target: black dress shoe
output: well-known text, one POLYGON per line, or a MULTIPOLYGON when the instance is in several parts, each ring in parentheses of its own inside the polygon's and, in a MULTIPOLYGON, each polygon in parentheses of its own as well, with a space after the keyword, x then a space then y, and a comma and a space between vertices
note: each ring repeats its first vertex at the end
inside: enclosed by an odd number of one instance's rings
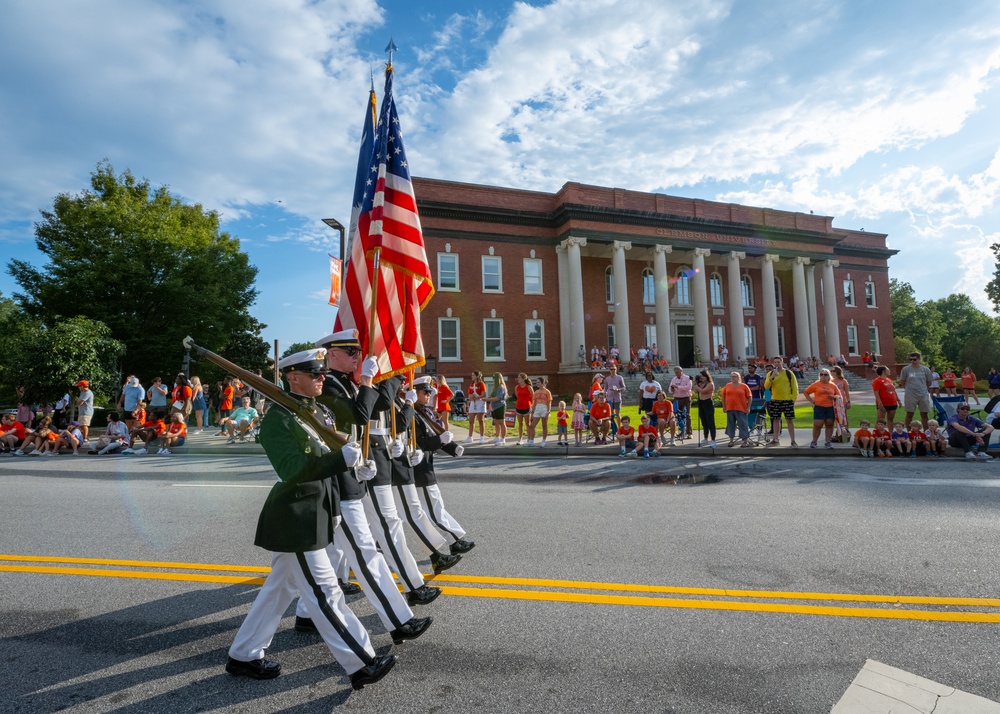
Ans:
POLYGON ((432 617, 418 618, 414 617, 396 629, 390 632, 390 634, 395 644, 400 644, 405 640, 410 640, 418 638, 429 628, 433 621, 432 617))
POLYGON ((452 555, 434 552, 430 558, 433 569, 435 573, 439 573, 448 569, 456 565, 461 560, 461 555, 453 554, 452 555))
POLYGON ((346 595, 353 595, 361 593, 362 590, 360 586, 351 582, 338 579, 338 583, 345 596, 346 595))
POLYGON ((281 669, 279 662, 262 658, 257 660, 247 662, 234 659, 230 657, 226 665, 226 671, 231 674, 237 676, 245 676, 257 679, 270 679, 279 676, 281 669))
POLYGON ((364 667, 350 675, 351 682, 353 690, 361 690, 365 685, 376 683, 387 674, 391 670, 396 661, 395 655, 386 655, 377 658, 373 665, 364 667))
POLYGON ((294 629, 299 632, 311 633, 316 634, 318 631, 313 621, 309 618, 296 616, 294 629))
POLYGON ((466 553, 475 547, 475 542, 467 540, 461 539, 451 545, 450 548, 452 554, 462 554, 466 553))
POLYGON ((437 598, 442 593, 440 588, 425 585, 407 593, 407 600, 409 605, 428 604, 437 598))

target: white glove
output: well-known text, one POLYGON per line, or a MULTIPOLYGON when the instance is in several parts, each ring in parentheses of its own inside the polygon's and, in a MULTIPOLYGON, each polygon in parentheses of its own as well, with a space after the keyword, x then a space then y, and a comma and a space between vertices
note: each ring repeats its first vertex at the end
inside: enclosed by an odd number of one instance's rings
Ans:
POLYGON ((442 445, 445 445, 452 442, 454 435, 449 431, 445 431, 440 434, 440 438, 442 445))
POLYGON ((417 398, 416 391, 412 389, 408 390, 404 397, 404 401, 409 402, 411 405, 415 403, 417 398))
POLYGON ((373 378, 379 373, 378 362, 374 356, 370 356, 363 361, 361 368, 361 374, 365 377, 373 378))
POLYGON ((341 452, 346 462, 347 468, 354 468, 361 462, 362 450, 360 444, 355 441, 344 445, 341 449, 341 452))
POLYGON ((397 458, 401 456, 405 450, 405 443, 401 437, 398 437, 392 441, 390 447, 390 454, 392 458, 397 458))
POLYGON ((462 456, 464 453, 464 448, 461 444, 455 446, 455 456, 458 457, 462 456))
POLYGON ((419 449, 415 449, 412 453, 408 454, 408 460, 411 467, 415 466, 421 462, 424 456, 424 452, 419 449))
POLYGON ((333 520, 333 528, 335 529, 339 527, 342 522, 342 517, 340 516, 335 516, 333 520))
POLYGON ((357 468, 356 473, 360 481, 368 481, 374 478, 377 472, 376 465, 374 460, 368 460, 361 463, 357 468))

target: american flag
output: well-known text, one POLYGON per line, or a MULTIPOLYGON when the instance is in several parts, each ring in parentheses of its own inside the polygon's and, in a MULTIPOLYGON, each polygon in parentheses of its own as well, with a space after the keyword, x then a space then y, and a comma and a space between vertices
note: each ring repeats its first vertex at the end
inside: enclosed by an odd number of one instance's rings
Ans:
MULTIPOLYGON (((373 149, 366 162, 367 169, 362 176, 360 165, 355 193, 361 192, 360 207, 345 274, 340 308, 334 330, 357 328, 363 349, 374 344, 371 354, 379 360, 379 381, 425 364, 419 314, 434 294, 434 290, 396 109, 392 94, 392 64, 387 67, 384 96, 373 149), (380 257, 373 340, 369 334, 369 320, 372 310, 375 254, 380 257)), ((363 136, 362 157, 365 150, 363 136)))

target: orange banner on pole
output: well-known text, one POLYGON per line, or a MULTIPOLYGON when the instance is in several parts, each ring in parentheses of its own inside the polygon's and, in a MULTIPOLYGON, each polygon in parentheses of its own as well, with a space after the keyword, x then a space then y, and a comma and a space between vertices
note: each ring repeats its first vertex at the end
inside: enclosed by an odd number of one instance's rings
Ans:
POLYGON ((342 265, 341 260, 330 255, 330 287, 329 304, 333 306, 339 306, 339 300, 341 291, 342 277, 342 265))

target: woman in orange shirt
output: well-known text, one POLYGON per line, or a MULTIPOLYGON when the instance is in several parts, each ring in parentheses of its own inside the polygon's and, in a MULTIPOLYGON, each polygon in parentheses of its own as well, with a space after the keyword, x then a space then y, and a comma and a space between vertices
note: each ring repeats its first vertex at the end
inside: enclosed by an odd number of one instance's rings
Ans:
POLYGON ((720 389, 723 409, 726 414, 727 422, 725 432, 729 438, 728 447, 734 447, 737 429, 744 448, 752 446, 749 437, 748 415, 753 397, 750 388, 742 380, 742 373, 733 370, 729 382, 720 389))
POLYGON ((976 375, 972 372, 971 368, 966 366, 960 376, 963 393, 966 403, 969 403, 970 397, 975 399, 976 406, 981 404, 975 392, 976 375))
POLYGON ((825 448, 832 449, 832 434, 835 417, 835 399, 839 394, 839 389, 832 381, 830 369, 822 369, 819 374, 819 379, 804 390, 805 397, 814 407, 814 422, 810 448, 816 449, 821 428, 825 426, 825 448))
POLYGON ((235 392, 233 385, 233 381, 231 377, 227 377, 223 380, 220 398, 219 413, 219 421, 220 431, 216 436, 226 436, 225 424, 233 408, 233 400, 235 392))
POLYGON ((451 410, 451 400, 454 395, 454 393, 447 384, 446 379, 443 375, 437 375, 436 380, 438 384, 438 389, 436 397, 436 412, 445 430, 449 430, 449 418, 451 410))

